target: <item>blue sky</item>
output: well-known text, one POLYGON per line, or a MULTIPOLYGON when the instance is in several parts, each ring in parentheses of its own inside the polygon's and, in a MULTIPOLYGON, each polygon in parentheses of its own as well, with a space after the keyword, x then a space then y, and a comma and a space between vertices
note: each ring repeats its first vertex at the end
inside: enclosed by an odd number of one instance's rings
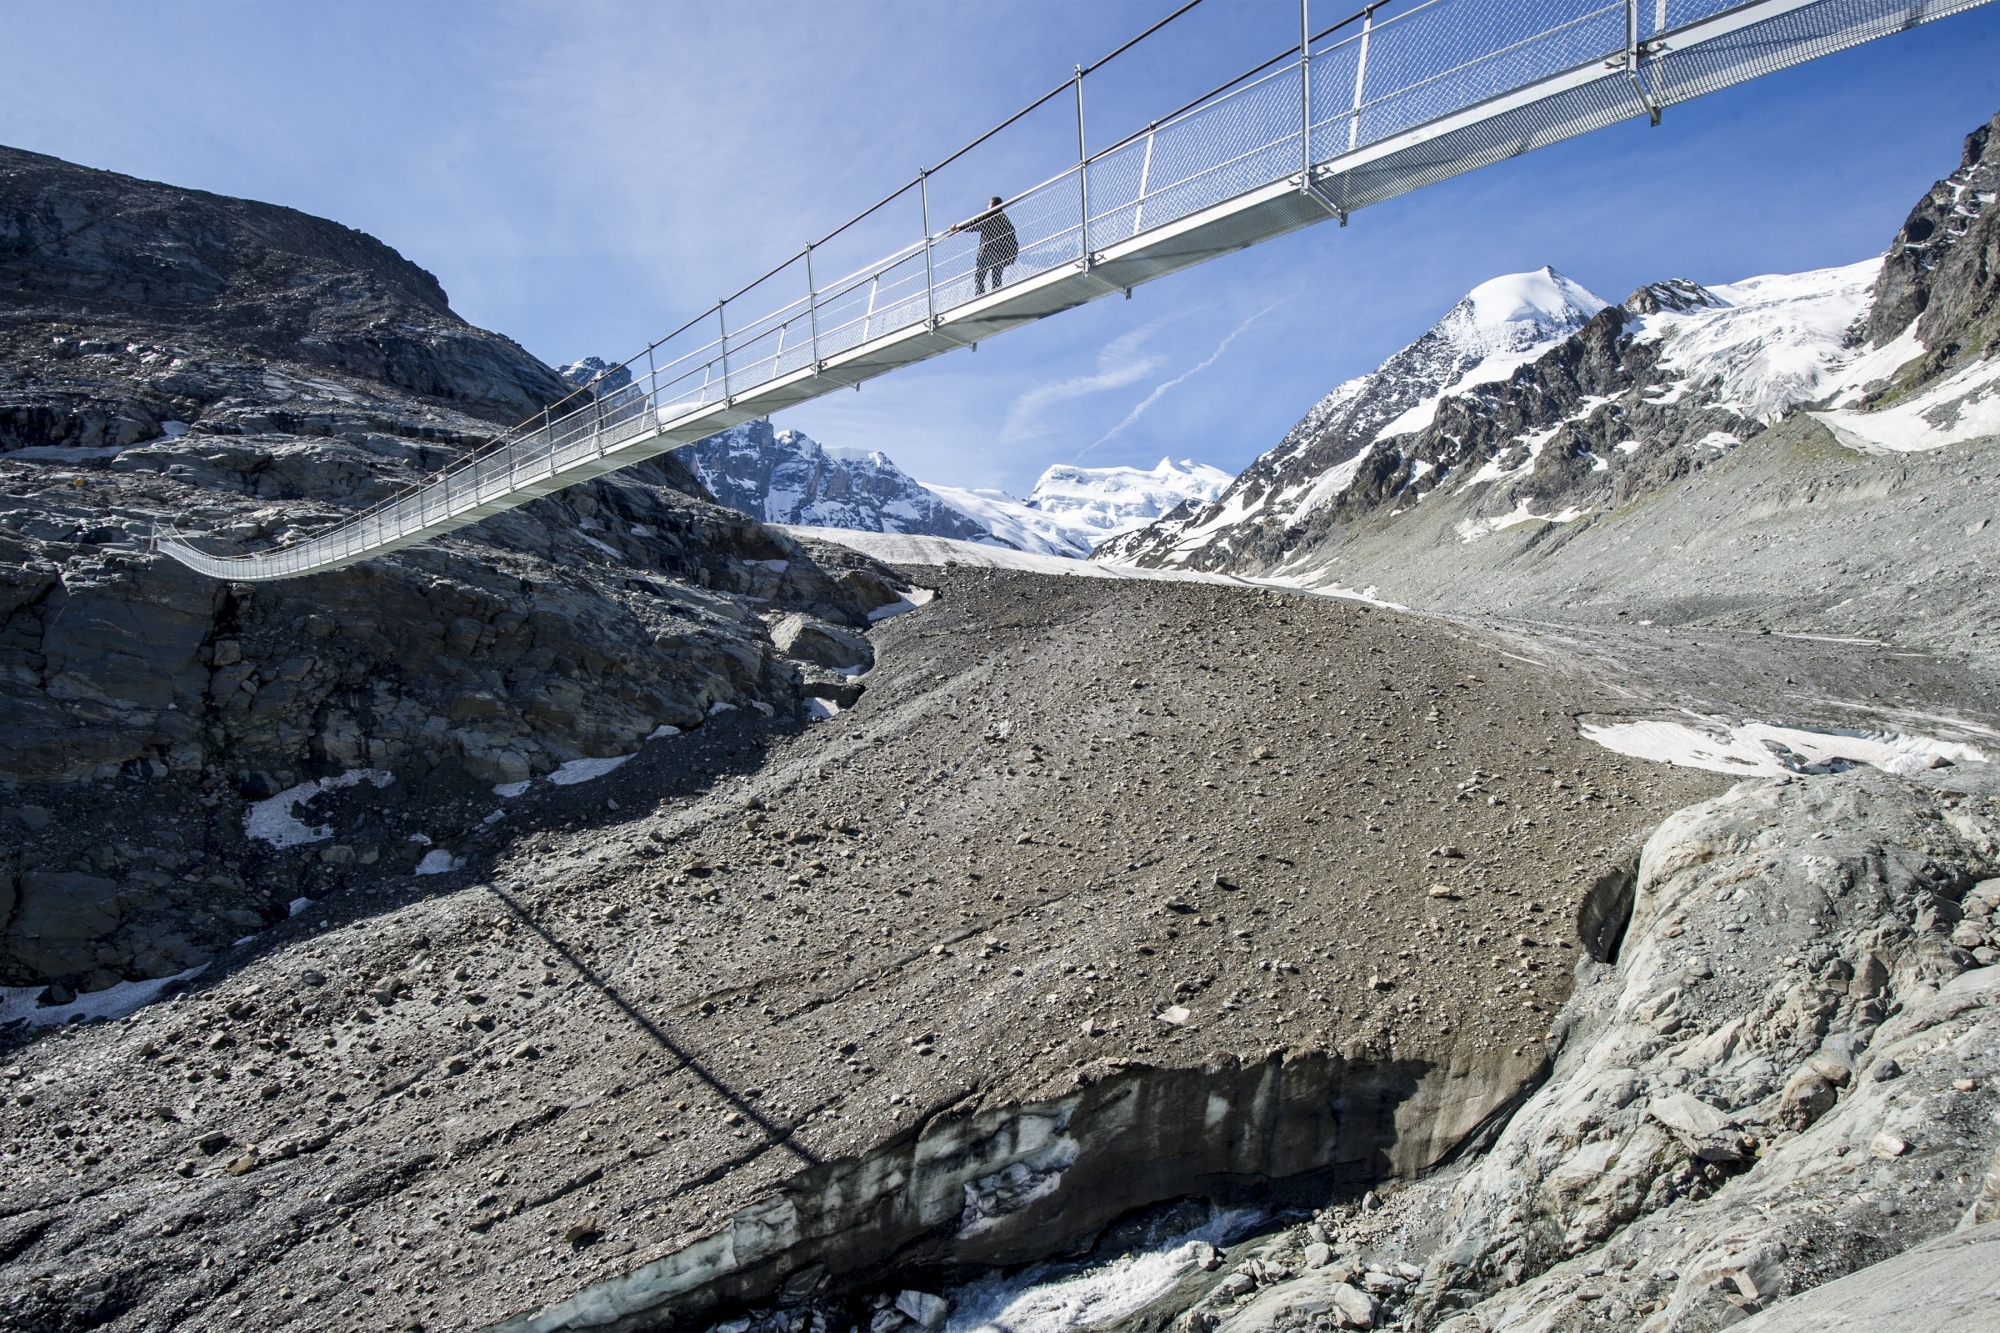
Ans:
MULTIPOLYGON (((0 86, 0 142, 151 179, 289 205, 363 228, 439 275, 463 317, 513 336, 546 361, 629 354, 851 214, 1172 8, 1162 0, 941 3, 514 4, 0 3, 0 28, 17 54, 0 86)), ((1025 491, 1052 462, 1149 465, 1168 453, 1238 470, 1270 446, 1327 388, 1380 362, 1486 277, 1550 264, 1610 300, 1663 276, 1714 282, 1850 262, 1882 250, 1921 190, 1956 164, 1961 137, 2000 109, 2000 5, 1992 5, 1671 110, 1661 128, 1624 124, 1356 213, 1347 229, 1325 224, 1012 333, 779 417, 830 444, 881 448, 924 480, 1025 491)), ((1102 143, 1294 40, 1296 7, 1267 0, 1209 0, 1193 22, 1091 90, 1092 143, 1102 143)), ((994 159, 995 190, 1011 194, 1033 162, 994 159)), ((1071 133, 1066 106, 1031 130, 1052 146, 1071 133)))

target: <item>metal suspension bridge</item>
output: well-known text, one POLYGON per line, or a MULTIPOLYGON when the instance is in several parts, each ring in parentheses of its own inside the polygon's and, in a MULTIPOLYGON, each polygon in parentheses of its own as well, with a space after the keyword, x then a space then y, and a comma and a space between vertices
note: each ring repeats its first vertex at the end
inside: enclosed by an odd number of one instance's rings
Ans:
POLYGON ((1088 150, 1084 127, 1088 75, 1195 7, 1193 0, 862 214, 623 363, 630 380, 604 392, 584 390, 397 495, 320 533, 276 548, 237 555, 210 555, 179 534, 158 537, 157 548, 209 576, 265 582, 333 569, 396 550, 757 418, 1214 258, 1425 186, 1625 119, 1660 116, 1664 108, 1988 2, 1964 0, 1381 0, 1314 32, 1307 0, 1299 0, 1300 41, 1284 53, 1103 149, 1088 150), (942 229, 931 211, 942 171, 1042 107, 1073 94, 1077 152, 1070 166, 1004 201, 1019 247, 1004 287, 980 290, 976 232, 942 229), (914 195, 921 232, 900 248, 860 267, 826 268, 830 242, 914 195))

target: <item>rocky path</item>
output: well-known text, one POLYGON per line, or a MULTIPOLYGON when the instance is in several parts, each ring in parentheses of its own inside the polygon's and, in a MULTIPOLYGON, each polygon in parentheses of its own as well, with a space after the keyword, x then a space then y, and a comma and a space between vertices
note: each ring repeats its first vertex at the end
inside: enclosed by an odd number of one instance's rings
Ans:
MULTIPOLYGON (((950 1118, 1068 1092, 1137 1067, 1199 1069, 1282 1051, 1399 1059, 1473 1074, 1497 1107, 1542 1067, 1544 1034, 1572 984, 1577 903, 1623 846, 1669 811, 1721 789, 1720 778, 1621 759, 1578 740, 1569 716, 1602 702, 1574 679, 1514 658, 1485 633, 1328 601, 1197 585, 1147 585, 943 570, 935 603, 875 630, 878 663, 857 706, 806 729, 745 709, 648 748, 609 776, 570 788, 541 784, 504 808, 514 841, 412 899, 339 895, 265 937, 259 956, 127 1021, 48 1034, 6 1055, 9 1110, 0 1233, 12 1327, 473 1327, 538 1307, 684 1246, 787 1178, 950 1118)), ((380 802, 367 788, 327 799, 380 802)))

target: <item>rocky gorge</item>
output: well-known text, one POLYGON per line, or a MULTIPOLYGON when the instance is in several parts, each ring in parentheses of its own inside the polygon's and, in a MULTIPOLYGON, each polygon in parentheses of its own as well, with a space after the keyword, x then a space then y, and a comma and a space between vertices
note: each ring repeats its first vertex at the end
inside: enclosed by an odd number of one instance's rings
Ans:
MULTIPOLYGON (((1220 576, 1070 578, 992 547, 937 543, 934 561, 894 564, 727 509, 672 458, 601 479, 380 562, 259 588, 206 585, 146 549, 156 523, 255 546, 316 529, 589 383, 458 321, 421 269, 335 223, 9 154, 3 259, 8 682, 0 1134, 0 1329, 696 1329, 724 1333, 1113 1332, 1803 1328, 1847 1282, 1951 1330, 1989 1324, 2000 1179, 2000 783, 1986 759, 2000 729, 1976 586, 1961 598, 1963 639, 1884 620, 1871 642, 1770 623, 1789 588, 1657 610, 1645 580, 1689 582, 1698 552, 1604 572, 1650 625, 1522 586, 1512 615, 1334 597, 1220 576), (1748 758, 1662 763, 1603 743, 1620 726, 1738 726, 1757 718, 1792 727, 1748 758)), ((1559 353, 1491 391, 1530 415, 1554 373, 1646 380, 1617 306, 1542 331, 1559 353)), ((1752 443, 1833 438, 1799 413, 1741 443, 1781 487, 1790 464, 1752 443)), ((1939 309, 1939 255, 1885 265, 1939 309)), ((1701 505, 1659 505, 1659 522, 1708 529, 1701 505)))

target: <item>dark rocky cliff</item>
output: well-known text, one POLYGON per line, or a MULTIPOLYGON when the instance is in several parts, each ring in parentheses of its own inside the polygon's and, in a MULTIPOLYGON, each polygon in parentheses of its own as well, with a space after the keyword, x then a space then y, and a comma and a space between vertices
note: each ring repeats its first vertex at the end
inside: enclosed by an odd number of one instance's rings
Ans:
POLYGON ((511 511, 442 541, 339 571, 268 585, 220 586, 149 550, 150 533, 173 524, 223 549, 252 549, 326 526, 448 463, 510 421, 577 390, 516 345, 454 316, 435 278, 374 238, 291 210, 155 185, 0 148, 0 731, 0 986, 57 980, 74 988, 167 974, 202 961, 294 897, 409 873, 425 850, 397 833, 399 812, 364 802, 343 832, 344 859, 245 840, 244 801, 362 767, 396 773, 399 808, 465 801, 446 825, 488 848, 506 836, 477 822, 491 785, 527 781, 572 761, 630 755, 661 727, 697 728, 720 705, 753 705, 775 725, 802 725, 803 690, 857 688, 779 650, 770 628, 785 613, 855 628, 896 595, 893 574, 845 552, 814 554, 751 518, 716 505, 682 464, 667 457, 511 511), (106 789, 156 788, 148 802, 106 801, 106 789))

